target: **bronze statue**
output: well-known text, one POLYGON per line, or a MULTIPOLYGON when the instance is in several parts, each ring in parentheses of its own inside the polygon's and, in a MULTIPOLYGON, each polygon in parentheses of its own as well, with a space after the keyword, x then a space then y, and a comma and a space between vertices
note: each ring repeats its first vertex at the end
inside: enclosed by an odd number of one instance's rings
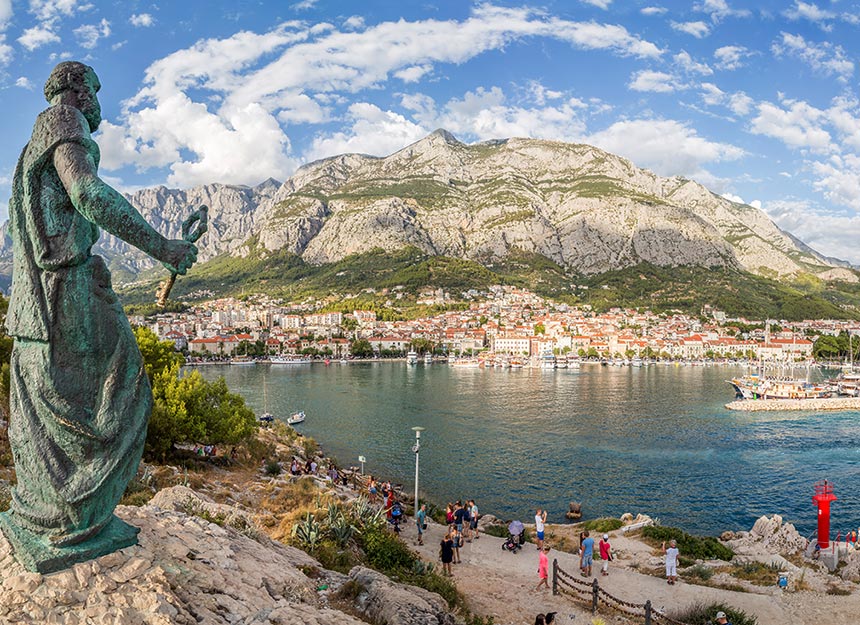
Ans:
POLYGON ((152 404, 152 394, 133 333, 111 285, 110 274, 102 258, 91 254, 102 228, 159 260, 174 273, 184 274, 196 260, 196 247, 188 241, 166 239, 151 228, 121 194, 98 177, 99 149, 91 137, 102 119, 97 95, 100 85, 93 68, 77 62, 63 62, 53 68, 43 91, 51 106, 38 116, 30 140, 17 162, 10 205, 10 232, 13 242, 13 282, 6 329, 15 340, 11 361, 10 419, 9 434, 17 476, 10 511, 0 516, 0 528, 12 544, 17 559, 31 571, 50 572, 136 543, 137 529, 119 520, 112 512, 139 465, 152 404))

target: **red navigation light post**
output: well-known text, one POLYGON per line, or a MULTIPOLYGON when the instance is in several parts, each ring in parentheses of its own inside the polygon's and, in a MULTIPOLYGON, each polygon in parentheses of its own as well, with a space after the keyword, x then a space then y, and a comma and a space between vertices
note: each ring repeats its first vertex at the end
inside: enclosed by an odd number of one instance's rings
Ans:
POLYGON ((812 499, 817 506, 818 510, 818 544, 822 550, 826 549, 829 545, 830 515, 830 508, 831 502, 838 500, 833 490, 833 485, 827 479, 814 484, 814 495, 812 499))

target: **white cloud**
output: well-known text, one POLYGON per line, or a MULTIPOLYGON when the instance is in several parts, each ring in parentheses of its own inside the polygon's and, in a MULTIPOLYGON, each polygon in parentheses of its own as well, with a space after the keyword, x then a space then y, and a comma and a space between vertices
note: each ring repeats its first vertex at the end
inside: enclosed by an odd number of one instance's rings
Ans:
POLYGON ((581 2, 606 10, 608 9, 612 2, 612 0, 580 0, 581 2))
POLYGON ((649 70, 642 70, 631 76, 631 80, 628 84, 628 88, 634 91, 645 92, 668 93, 675 91, 682 87, 678 83, 675 77, 669 74, 661 72, 649 70))
POLYGON ((29 90, 33 90, 34 86, 32 82, 26 77, 21 77, 17 78, 15 82, 15 86, 29 90))
POLYGON ((819 8, 816 4, 803 2, 800 0, 795 0, 795 6, 783 13, 787 17, 792 20, 797 20, 804 19, 823 26, 827 29, 826 22, 835 18, 836 14, 828 10, 819 8))
POLYGON ((847 58, 842 47, 825 41, 819 44, 807 41, 803 36, 781 32, 781 41, 774 42, 771 48, 776 56, 787 55, 803 61, 815 71, 826 76, 836 76, 840 82, 847 82, 854 74, 854 63, 847 58))
POLYGON ((36 26, 24 30, 17 40, 21 45, 29 51, 32 51, 46 45, 53 43, 59 43, 61 38, 53 32, 50 27, 40 26, 36 26))
POLYGON ((699 136, 694 129, 683 123, 673 120, 652 120, 642 119, 616 122, 606 129, 588 137, 587 141, 606 150, 629 158, 638 166, 648 168, 663 176, 682 176, 699 179, 712 179, 711 175, 702 167, 706 164, 740 159, 745 153, 741 148, 725 143, 713 142, 699 136))
POLYGON ((420 65, 411 66, 395 72, 393 75, 406 83, 418 82, 425 75, 432 71, 432 66, 428 64, 420 65))
POLYGON ((365 25, 365 21, 364 17, 357 15, 353 15, 346 19, 343 23, 343 27, 347 30, 360 30, 364 29, 365 25))
POLYGON ((710 28, 706 23, 702 21, 681 22, 671 21, 671 27, 675 30, 688 34, 700 39, 706 36, 710 33, 710 28))
POLYGON ((725 0, 706 0, 695 6, 696 10, 709 14, 713 22, 718 22, 727 17, 747 17, 751 15, 750 11, 746 10, 732 9, 725 0))
MULTIPOLYGON (((634 35, 621 26, 564 20, 532 9, 479 5, 462 21, 422 20, 379 23, 359 32, 310 27, 301 22, 285 22, 267 33, 240 32, 224 39, 201 40, 193 46, 160 59, 146 69, 144 86, 125 105, 121 126, 105 126, 116 146, 103 152, 103 167, 108 170, 131 164, 141 168, 170 166, 169 184, 179 186, 213 181, 251 183, 269 175, 283 179, 296 164, 287 137, 278 122, 317 121, 330 117, 324 106, 339 105, 344 95, 382 86, 393 77, 414 81, 444 63, 463 63, 478 55, 524 39, 540 37, 562 41, 578 49, 606 51, 619 56, 658 57, 663 53, 657 46, 634 35), (194 102, 188 93, 192 92, 211 106, 194 102)), ((576 109, 571 102, 544 108, 502 104, 471 124, 475 136, 492 132, 537 132, 541 128, 571 127, 571 120, 557 119, 576 109)), ((412 137, 415 130, 388 113, 359 107, 351 110, 347 119, 351 129, 321 137, 310 152, 317 155, 337 144, 368 147, 366 141, 352 140, 361 131, 382 126, 403 130, 394 137, 412 137)))
POLYGON ((706 64, 697 62, 684 50, 674 56, 673 59, 682 69, 689 73, 704 75, 709 75, 713 74, 713 70, 706 64))
POLYGON ((807 201, 788 199, 789 200, 765 201, 762 208, 779 227, 797 236, 814 249, 824 251, 829 256, 847 260, 855 264, 860 264, 860 249, 856 243, 860 236, 860 216, 843 214, 836 211, 824 209, 807 201))
POLYGON ((92 49, 96 47, 100 39, 108 37, 111 33, 110 23, 106 19, 102 19, 98 24, 83 25, 74 29, 74 33, 81 47, 88 49, 92 49))
POLYGON ((291 8, 297 11, 308 10, 313 8, 317 4, 318 0, 303 0, 299 2, 291 5, 291 8))
POLYGON ((703 102, 709 106, 726 106, 736 115, 744 116, 748 115, 755 101, 743 92, 727 93, 723 91, 713 83, 700 83, 701 94, 703 102))
POLYGON ((734 70, 744 66, 743 59, 751 55, 750 51, 746 47, 740 46, 724 46, 714 50, 714 57, 716 60, 716 68, 723 70, 734 70))
POLYGON ((648 6, 650 7, 645 7, 640 10, 640 13, 647 16, 661 15, 666 13, 667 11, 666 7, 652 6, 648 6))
POLYGON ((826 121, 825 112, 809 105, 805 102, 788 100, 783 102, 788 108, 783 108, 768 102, 758 103, 758 114, 751 122, 750 131, 754 134, 759 134, 776 138, 791 147, 808 148, 815 152, 824 153, 832 151, 831 134, 822 126, 826 121))
POLYGON ((743 92, 737 92, 730 95, 728 105, 729 107, 735 114, 745 116, 749 114, 754 104, 754 100, 743 92))
POLYGON ((389 111, 384 111, 370 103, 355 103, 349 107, 348 115, 352 123, 348 130, 318 136, 304 156, 308 161, 344 153, 360 153, 381 156, 390 154, 424 137, 429 131, 425 128, 407 119, 402 115, 389 111))
POLYGON ((0 31, 4 28, 13 14, 12 5, 11 0, 0 0, 0 31))
POLYGON ((748 202, 744 201, 741 197, 731 193, 723 193, 721 196, 733 202, 741 204, 746 204, 754 208, 761 209, 762 207, 762 202, 759 200, 755 200, 748 202))
POLYGON ((85 10, 89 8, 88 6, 79 4, 78 0, 30 0, 29 4, 31 13, 38 19, 46 22, 62 16, 71 16, 77 11, 85 10))
POLYGON ((139 14, 133 14, 129 19, 130 24, 136 27, 149 27, 155 24, 155 20, 151 14, 147 13, 143 13, 139 14))

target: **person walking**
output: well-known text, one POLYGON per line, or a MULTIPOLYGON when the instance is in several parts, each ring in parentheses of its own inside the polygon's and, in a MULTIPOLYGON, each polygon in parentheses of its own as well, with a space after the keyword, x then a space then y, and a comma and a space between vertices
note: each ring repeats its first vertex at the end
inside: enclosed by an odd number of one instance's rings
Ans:
POLYGON ((677 564, 679 556, 679 552, 675 540, 670 540, 668 549, 666 546, 666 542, 663 541, 662 546, 662 550, 665 555, 665 564, 667 583, 673 586, 677 580, 677 564))
POLYGON ((604 534, 599 544, 599 550, 600 556, 603 562, 601 574, 605 576, 608 575, 608 563, 612 560, 611 547, 608 534, 604 534))
POLYGON ((539 508, 537 508, 535 516, 535 525, 537 549, 541 550, 543 546, 545 526, 547 515, 546 511, 539 508))
POLYGON ((580 567, 582 576, 586 577, 590 577, 592 573, 593 553, 594 539, 590 537, 590 533, 585 530, 585 538, 582 543, 580 567))
POLYGON ((426 504, 422 504, 419 510, 416 515, 416 522, 418 535, 417 545, 423 545, 423 534, 426 527, 426 504))
POLYGON ((443 568, 443 575, 448 576, 452 576, 451 564, 453 560, 454 549, 453 548, 453 541, 450 530, 449 531, 440 542, 440 557, 443 568))
POLYGON ((456 524, 455 524, 450 532, 452 539, 453 543, 454 557, 454 563, 461 563, 460 552, 460 548, 463 542, 463 536, 460 530, 456 524))
POLYGON ((535 589, 536 591, 542 588, 549 590, 548 581, 548 571, 549 567, 548 560, 548 554, 550 550, 549 545, 544 545, 539 554, 539 565, 538 569, 539 581, 535 589))
POLYGON ((479 512, 474 500, 469 500, 470 510, 470 529, 475 539, 479 539, 478 524, 479 512))

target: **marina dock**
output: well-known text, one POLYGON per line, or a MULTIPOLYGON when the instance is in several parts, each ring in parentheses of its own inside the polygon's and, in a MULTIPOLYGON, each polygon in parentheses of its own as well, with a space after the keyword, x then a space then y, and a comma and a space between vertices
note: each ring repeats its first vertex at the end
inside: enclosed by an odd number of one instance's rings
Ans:
POLYGON ((837 397, 831 398, 785 399, 737 400, 725 405, 726 409, 744 411, 827 411, 850 410, 860 410, 860 397, 837 397))

